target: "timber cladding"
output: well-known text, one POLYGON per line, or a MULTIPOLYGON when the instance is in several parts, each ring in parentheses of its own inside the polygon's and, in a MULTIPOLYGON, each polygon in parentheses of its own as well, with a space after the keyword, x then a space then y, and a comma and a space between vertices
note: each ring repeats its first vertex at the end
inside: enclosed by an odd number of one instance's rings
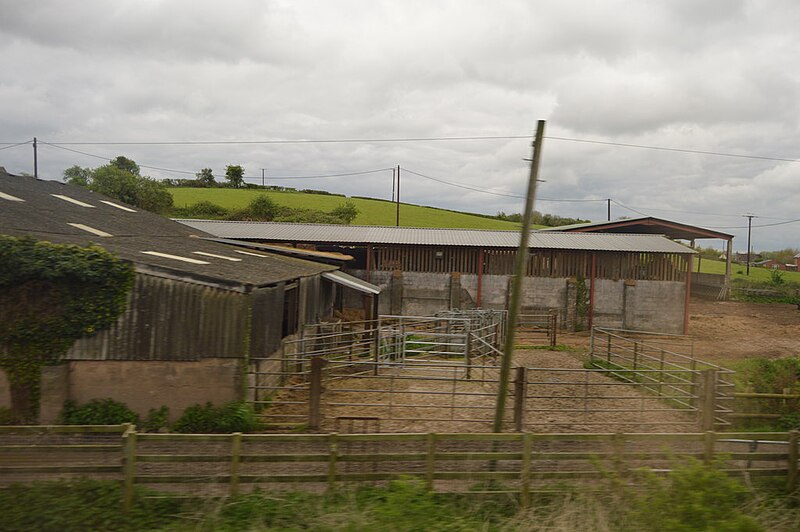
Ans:
MULTIPOLYGON (((592 265, 594 260, 594 278, 669 281, 685 282, 688 269, 688 261, 685 254, 649 252, 619 252, 533 249, 529 255, 526 275, 532 277, 554 277, 558 278, 581 277, 592 278, 592 265)), ((401 246, 381 246, 374 248, 375 258, 375 270, 438 273, 458 272, 467 274, 512 275, 513 271, 516 249, 485 249, 470 247, 401 246)))

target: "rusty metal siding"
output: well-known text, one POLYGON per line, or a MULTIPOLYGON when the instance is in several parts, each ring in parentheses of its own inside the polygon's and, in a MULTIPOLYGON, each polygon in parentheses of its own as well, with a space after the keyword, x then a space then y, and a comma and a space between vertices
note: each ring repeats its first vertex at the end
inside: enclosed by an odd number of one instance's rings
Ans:
POLYGON ((128 308, 113 326, 90 337, 78 340, 66 357, 70 360, 197 360, 205 358, 230 358, 243 356, 248 320, 248 296, 242 293, 227 291, 207 286, 146 275, 138 274, 133 289, 128 297, 128 308))

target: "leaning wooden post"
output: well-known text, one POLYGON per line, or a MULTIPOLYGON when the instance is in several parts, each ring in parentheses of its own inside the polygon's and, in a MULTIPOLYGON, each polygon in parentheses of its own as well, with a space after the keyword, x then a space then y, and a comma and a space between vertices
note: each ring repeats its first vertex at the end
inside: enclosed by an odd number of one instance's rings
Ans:
POLYGON ((514 418, 515 430, 522 433, 524 424, 524 414, 527 392, 527 368, 523 367, 517 367, 516 370, 514 403, 514 418))
POLYGON ((241 454, 242 432, 236 432, 231 434, 231 465, 229 491, 229 495, 232 497, 238 495, 239 485, 239 478, 241 454))
POLYGON ((550 346, 553 347, 557 344, 557 315, 555 310, 551 309, 549 319, 550 335, 549 333, 550 346))
POLYGON ((310 430, 319 430, 321 423, 321 401, 323 389, 322 384, 322 376, 323 368, 326 362, 321 356, 314 356, 311 361, 309 409, 309 418, 308 422, 310 430))
POLYGON ((515 259, 514 274, 508 309, 508 323, 500 369, 496 405, 493 426, 493 432, 498 433, 502 432, 510 373, 513 353, 518 314, 521 305, 522 287, 527 269, 532 216, 545 129, 545 120, 538 120, 537 130, 533 145, 533 156, 530 168, 528 188, 519 245, 515 259))
POLYGON ((123 435, 123 458, 124 462, 123 467, 124 474, 123 491, 123 509, 124 513, 128 513, 131 509, 133 504, 135 492, 136 453, 137 445, 137 434, 133 425, 130 425, 123 435))
POLYGON ((798 485, 798 460, 800 457, 800 451, 798 448, 798 444, 800 444, 800 431, 794 430, 789 432, 788 462, 787 481, 787 492, 790 494, 794 493, 797 489, 798 485))

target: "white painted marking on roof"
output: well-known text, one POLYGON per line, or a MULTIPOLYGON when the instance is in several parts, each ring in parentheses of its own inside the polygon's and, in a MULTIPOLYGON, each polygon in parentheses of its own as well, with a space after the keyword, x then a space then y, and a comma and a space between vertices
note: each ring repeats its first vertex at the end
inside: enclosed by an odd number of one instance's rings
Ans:
POLYGON ((67 196, 58 194, 51 194, 51 196, 67 201, 80 206, 91 208, 95 208, 95 206, 89 204, 67 196))
POLYGON ((220 259, 237 262, 240 262, 242 259, 230 257, 199 251, 194 251, 193 254, 201 255, 220 259))
POLYGON ((102 237, 112 237, 113 235, 104 231, 83 224, 77 223, 67 223, 71 226, 102 237))
POLYGON ((266 255, 254 253, 246 251, 238 250, 234 250, 234 252, 242 254, 251 256, 264 258, 266 255))
POLYGON ((141 253, 159 257, 182 261, 195 264, 207 265, 211 263, 195 259, 191 258, 174 255, 153 251, 142 251, 141 253))
POLYGON ((129 212, 137 212, 137 211, 128 207, 121 205, 115 203, 110 201, 104 200, 99 200, 103 203, 116 208, 122 210, 129 212))
POLYGON ((0 198, 5 199, 11 201, 24 202, 25 200, 6 193, 0 192, 0 198))

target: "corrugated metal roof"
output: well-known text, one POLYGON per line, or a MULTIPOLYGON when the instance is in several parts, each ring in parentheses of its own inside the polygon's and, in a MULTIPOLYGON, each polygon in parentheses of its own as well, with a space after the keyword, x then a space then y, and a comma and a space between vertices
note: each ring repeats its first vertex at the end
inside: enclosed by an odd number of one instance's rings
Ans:
POLYGON ((650 216, 636 217, 622 220, 591 222, 544 228, 541 231, 567 231, 571 232, 582 231, 594 231, 603 232, 607 227, 609 232, 623 232, 622 228, 629 227, 631 231, 636 231, 649 234, 663 234, 675 238, 685 239, 702 238, 719 238, 724 239, 733 237, 733 235, 701 227, 650 216))
MULTIPOLYGON (((490 248, 515 248, 519 245, 520 232, 513 231, 398 227, 279 223, 271 222, 247 222, 200 220, 177 220, 188 226, 222 238, 260 240, 279 242, 305 242, 361 245, 366 244, 386 244, 477 247, 490 248)), ((694 254, 693 250, 659 235, 594 233, 578 233, 547 231, 532 231, 529 246, 534 249, 560 249, 602 251, 679 253, 694 254)))
POLYGON ((341 271, 322 272, 321 276, 325 278, 349 288, 366 293, 376 295, 381 292, 381 288, 358 278, 341 271))
POLYGON ((207 237, 211 236, 153 213, 137 209, 121 210, 118 205, 110 205, 107 197, 82 188, 53 181, 38 180, 31 177, 12 176, 0 170, 0 192, 25 201, 0 199, 0 234, 15 236, 30 236, 55 243, 85 245, 95 243, 123 258, 134 263, 139 271, 157 270, 163 274, 218 284, 227 288, 262 286, 336 270, 336 266, 265 252, 242 255, 229 245, 193 237, 198 236, 207 237), (85 226, 102 231, 111 236, 101 236, 85 230, 85 226), (57 196, 64 196, 76 201, 67 201, 57 196))

